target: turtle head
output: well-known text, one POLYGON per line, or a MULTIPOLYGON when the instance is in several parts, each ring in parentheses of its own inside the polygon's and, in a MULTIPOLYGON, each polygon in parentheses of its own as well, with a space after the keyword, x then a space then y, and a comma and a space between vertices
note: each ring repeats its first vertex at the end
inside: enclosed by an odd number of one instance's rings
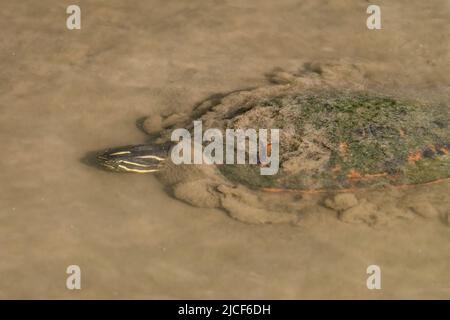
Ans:
POLYGON ((168 152, 170 146, 166 144, 147 144, 143 145, 134 145, 108 149, 97 155, 96 159, 98 164, 102 167, 110 171, 119 172, 146 173, 156 172, 159 171, 167 158, 168 152))

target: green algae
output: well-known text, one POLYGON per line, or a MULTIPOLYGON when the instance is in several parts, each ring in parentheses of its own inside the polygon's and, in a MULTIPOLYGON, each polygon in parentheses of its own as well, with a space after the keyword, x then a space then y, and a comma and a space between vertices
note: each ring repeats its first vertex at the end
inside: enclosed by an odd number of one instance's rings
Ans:
MULTIPOLYGON (((429 105, 417 102, 403 101, 390 97, 361 92, 322 91, 280 96, 255 103, 254 108, 260 110, 270 108, 271 123, 282 131, 294 128, 294 133, 280 140, 280 150, 281 168, 275 176, 261 176, 258 165, 228 165, 220 167, 222 174, 232 181, 245 184, 254 188, 321 189, 374 188, 390 185, 422 184, 450 176, 450 157, 448 153, 450 146, 450 120, 449 107, 442 105, 429 105), (297 156, 297 170, 287 170, 284 165, 297 156), (305 141, 325 151, 317 153, 304 147, 305 141), (310 163, 309 167, 302 168, 302 159, 310 163)), ((254 124, 256 128, 266 121, 260 118, 254 124)), ((243 118, 251 109, 241 114, 237 118, 243 118)))

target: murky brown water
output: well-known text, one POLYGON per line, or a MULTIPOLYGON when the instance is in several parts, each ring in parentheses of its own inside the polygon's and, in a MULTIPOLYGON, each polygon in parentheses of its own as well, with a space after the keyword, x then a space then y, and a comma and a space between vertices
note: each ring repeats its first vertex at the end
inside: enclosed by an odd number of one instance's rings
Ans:
MULTIPOLYGON (((118 175, 94 169, 79 162, 86 152, 111 146, 145 142, 146 136, 133 125, 139 117, 166 111, 186 111, 211 94, 267 84, 264 74, 276 67, 295 69, 310 61, 361 61, 370 66, 367 79, 375 87, 408 92, 420 97, 448 102, 450 79, 450 26, 448 22, 450 3, 446 0, 426 1, 377 1, 382 10, 382 30, 370 31, 365 27, 367 1, 260 1, 256 4, 240 1, 79 1, 82 12, 82 30, 68 31, 65 25, 67 3, 54 0, 24 1, 1 1, 0 80, 0 298, 431 298, 450 298, 450 227, 440 219, 415 218, 384 229, 327 220, 302 227, 283 225, 247 225, 231 219, 221 211, 195 208, 171 198, 152 175, 118 175), (66 290, 66 266, 78 264, 82 270, 82 291, 66 290), (366 267, 371 264, 380 265, 382 272, 382 291, 366 289, 366 267)), ((419 192, 440 192, 437 198, 448 199, 446 187, 419 192)))

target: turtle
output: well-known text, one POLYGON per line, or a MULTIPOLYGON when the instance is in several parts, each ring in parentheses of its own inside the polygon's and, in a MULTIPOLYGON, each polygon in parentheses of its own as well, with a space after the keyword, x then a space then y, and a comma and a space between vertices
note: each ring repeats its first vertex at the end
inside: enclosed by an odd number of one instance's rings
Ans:
POLYGON ((446 183, 450 176, 450 108, 444 103, 431 103, 383 93, 367 89, 356 66, 328 65, 312 66, 306 64, 301 71, 289 73, 278 69, 269 75, 270 85, 210 97, 186 114, 176 113, 150 117, 142 122, 142 128, 153 137, 151 143, 106 149, 97 156, 98 163, 107 170, 121 172, 154 173, 171 191, 175 197, 195 206, 224 209, 229 215, 241 221, 251 223, 284 223, 301 224, 312 216, 335 216, 345 222, 361 222, 371 225, 385 224, 395 218, 408 218, 416 215, 435 216, 448 219, 448 199, 433 199, 433 193, 419 192, 417 188, 446 183), (201 121, 204 128, 217 128, 223 132, 227 129, 276 128, 280 131, 280 168, 275 175, 260 175, 260 169, 265 164, 174 164, 169 155, 174 144, 169 137, 177 127, 193 131, 193 120, 201 121))

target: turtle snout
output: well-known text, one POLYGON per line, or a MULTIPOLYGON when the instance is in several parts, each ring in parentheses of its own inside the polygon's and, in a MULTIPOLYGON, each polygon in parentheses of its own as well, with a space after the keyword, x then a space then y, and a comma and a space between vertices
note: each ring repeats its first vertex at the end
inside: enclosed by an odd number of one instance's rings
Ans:
POLYGON ((117 171, 117 163, 109 158, 107 155, 103 154, 96 156, 97 162, 98 164, 104 168, 109 169, 107 170, 117 171))

